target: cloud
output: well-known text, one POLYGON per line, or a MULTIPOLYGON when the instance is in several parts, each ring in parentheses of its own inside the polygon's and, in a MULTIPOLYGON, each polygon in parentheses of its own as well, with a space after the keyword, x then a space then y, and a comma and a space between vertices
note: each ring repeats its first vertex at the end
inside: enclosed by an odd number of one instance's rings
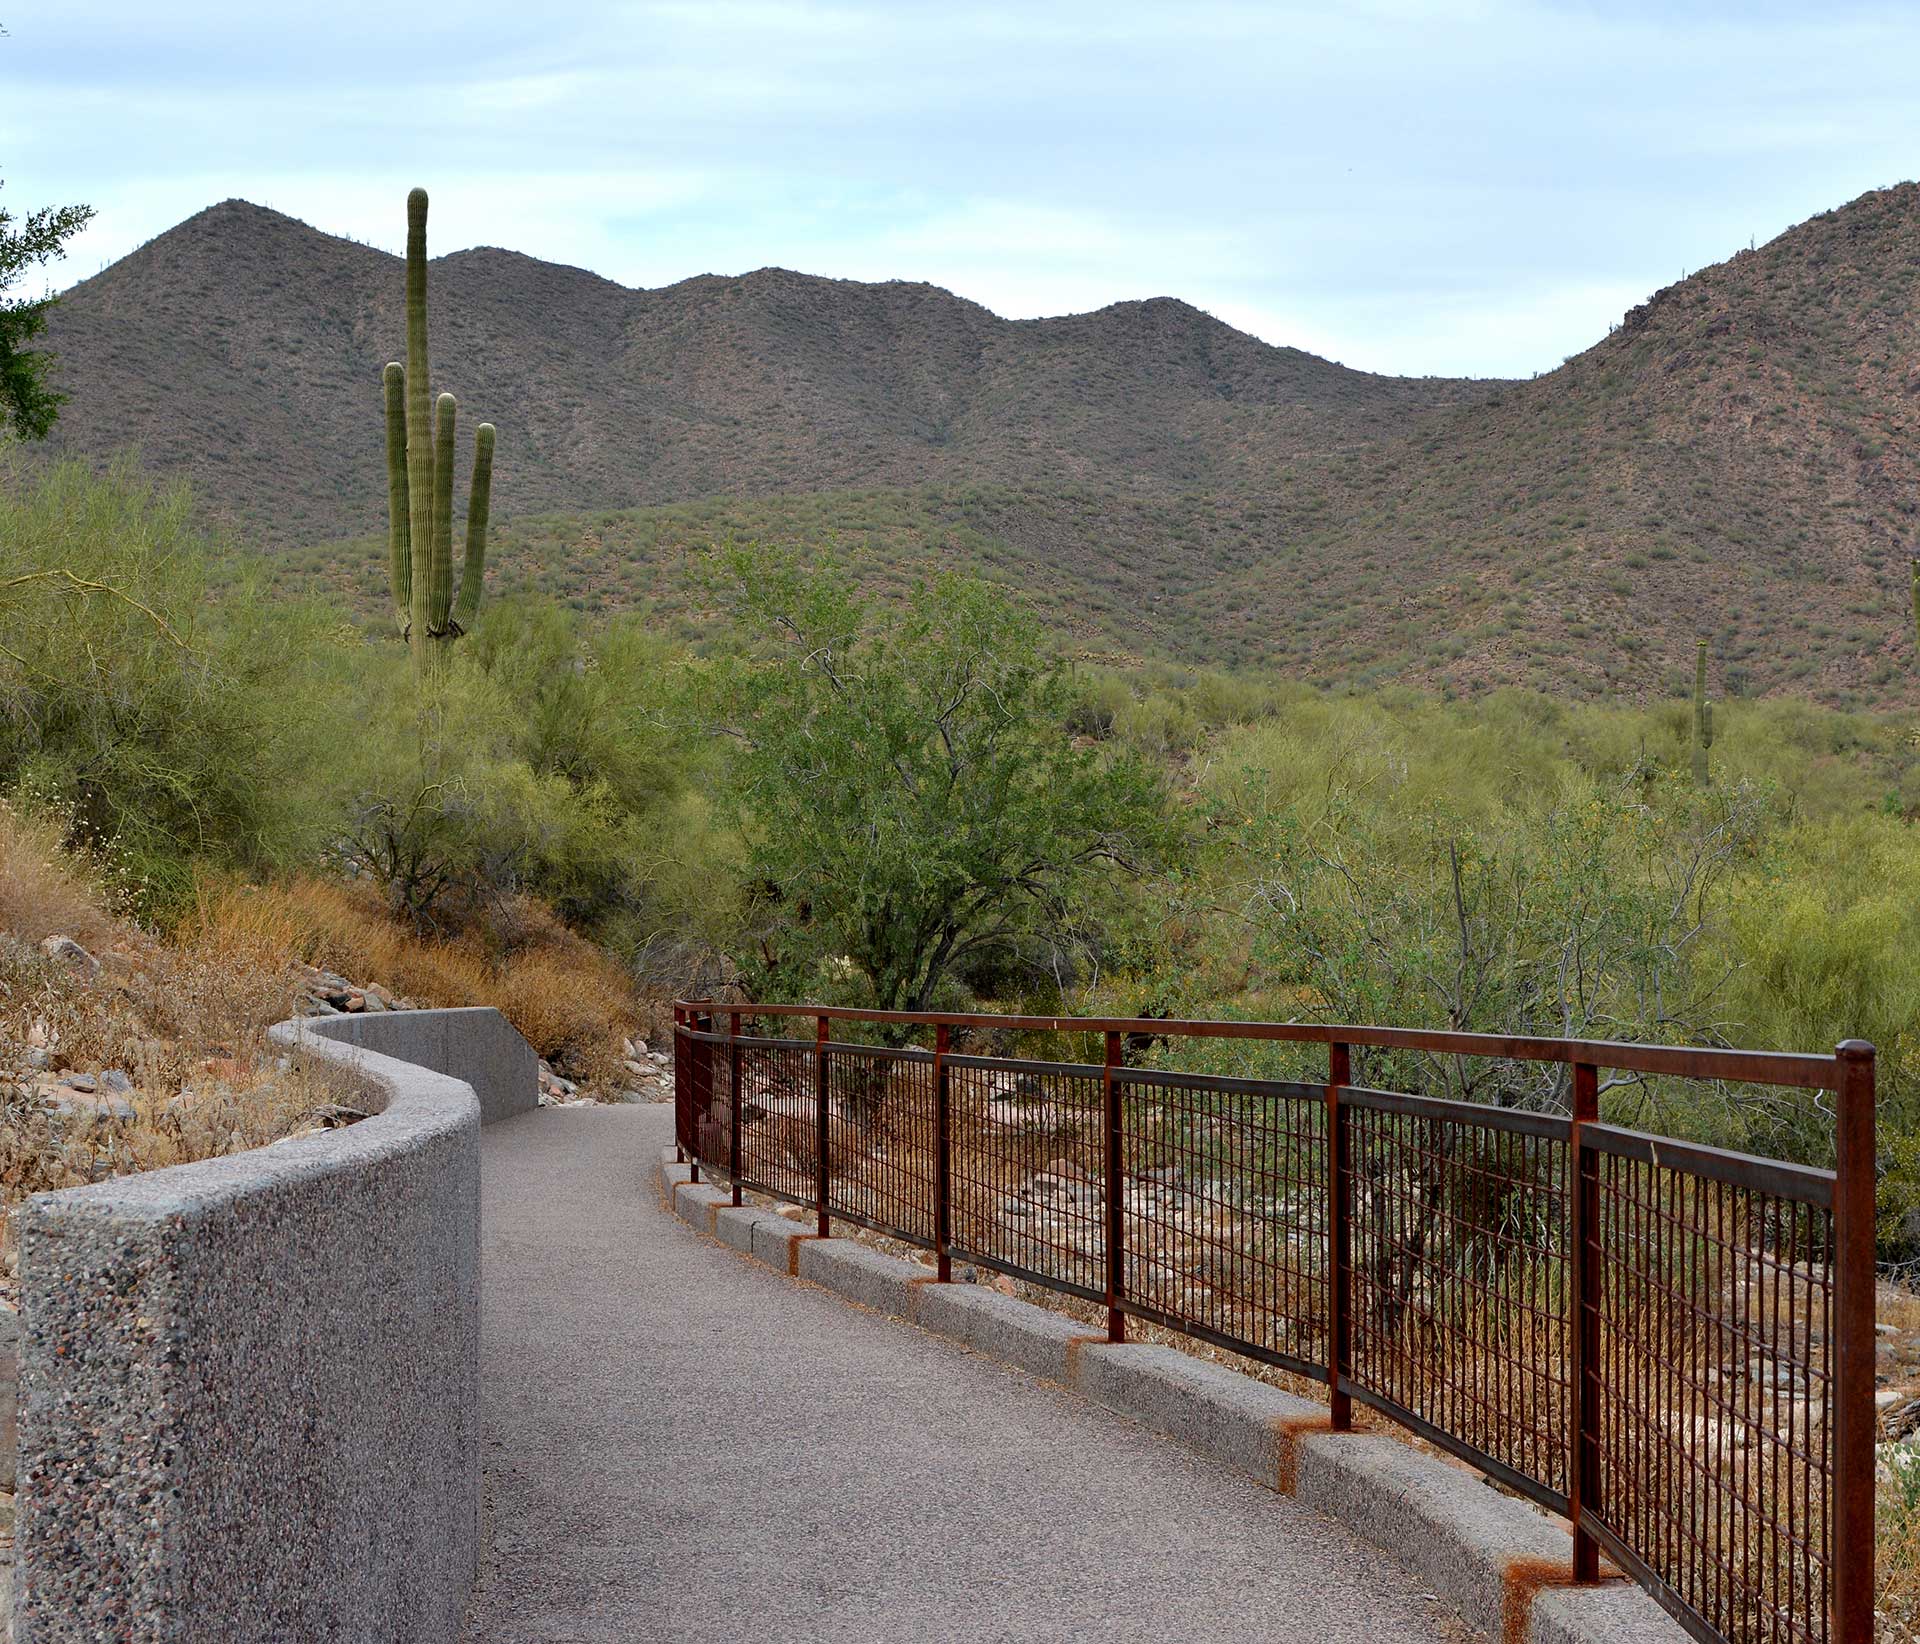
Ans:
POLYGON ((537 9, 484 0, 460 12, 337 0, 318 29, 309 13, 231 0, 188 0, 162 14, 134 0, 74 0, 17 22, 0 46, 0 134, 9 206, 87 199, 101 210, 64 273, 81 276, 213 201, 241 194, 336 232, 397 248, 405 187, 423 181, 435 194, 435 249, 493 242, 643 285, 776 263, 846 277, 928 279, 1011 315, 1084 310, 1123 298, 1174 294, 1266 336, 1379 369, 1474 375, 1542 370, 1595 340, 1630 300, 1797 220, 1913 171, 1910 64, 1920 47, 1920 13, 1863 6, 1505 0, 1149 4, 886 0, 549 0, 537 9))

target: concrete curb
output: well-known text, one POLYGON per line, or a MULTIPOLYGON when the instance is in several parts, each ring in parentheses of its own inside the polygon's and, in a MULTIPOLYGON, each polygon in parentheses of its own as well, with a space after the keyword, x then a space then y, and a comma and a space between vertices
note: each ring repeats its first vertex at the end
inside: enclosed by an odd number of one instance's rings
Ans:
POLYGON ((765 1210, 730 1206, 731 1193, 689 1184, 671 1146, 660 1155, 660 1188, 682 1220, 785 1274, 794 1275, 1076 1391, 1327 1515, 1397 1559, 1485 1635, 1508 1644, 1687 1644, 1687 1635, 1647 1594, 1620 1580, 1584 1590, 1571 1587, 1571 1536, 1561 1525, 1454 1466, 1378 1434, 1329 1432, 1326 1407, 1166 1346, 1110 1343, 1063 1315, 983 1287, 934 1284, 930 1270, 843 1239, 819 1240, 807 1225, 765 1210))

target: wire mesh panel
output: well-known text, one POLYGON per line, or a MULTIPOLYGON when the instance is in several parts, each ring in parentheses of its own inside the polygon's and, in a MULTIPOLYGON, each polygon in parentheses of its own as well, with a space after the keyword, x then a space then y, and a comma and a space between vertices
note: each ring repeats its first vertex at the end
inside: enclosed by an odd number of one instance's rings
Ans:
POLYGON ((1690 1609, 1714 1635, 1741 1644, 1826 1643, 1832 1574, 1829 1344, 1833 1333, 1831 1178, 1828 1173, 1687 1147, 1664 1140, 1594 1126, 1586 1132, 1598 1181, 1601 1290, 1598 1365, 1600 1475, 1596 1503, 1603 1547, 1636 1569, 1672 1607, 1690 1609))
POLYGON ((702 1167, 724 1170, 727 1162, 727 1129, 729 1121, 730 1086, 716 1076, 715 1033, 696 1021, 683 1036, 688 1058, 687 1095, 681 1143, 689 1158, 702 1167))
POLYGON ((1343 1094, 1349 1143, 1351 1378, 1355 1393, 1414 1418, 1430 1435, 1481 1462, 1510 1484, 1554 1506, 1564 1506, 1569 1486, 1571 1309, 1567 1209, 1567 1120, 1407 1096, 1352 1090, 1343 1094))
MULTIPOLYGON (((723 1039, 711 1049, 718 1074, 714 1106, 720 1107, 720 1137, 724 1142, 730 1136, 733 1065, 738 1061, 740 1090, 740 1167, 742 1184, 804 1203, 813 1202, 817 1153, 812 1044, 801 1041, 743 1037, 731 1043, 723 1039)), ((724 1151, 710 1162, 715 1174, 725 1174, 729 1155, 724 1151)))
POLYGON ((946 1057, 952 1119, 952 1249, 956 1256, 980 1261, 1097 1299, 1103 1296, 1106 1277, 1104 1069, 1098 1066, 954 1056, 946 1057))
POLYGON ((675 1110, 675 1141, 683 1156, 690 1156, 692 1143, 692 1049, 687 1022, 676 1011, 673 1042, 673 1083, 675 1110))
POLYGON ((835 1215, 937 1248, 942 1279, 955 1257, 1107 1305, 1116 1339, 1128 1312, 1323 1379, 1337 1357, 1331 1423, 1344 1427, 1349 1397, 1366 1402, 1574 1521, 1571 1575, 1591 1581, 1603 1550, 1701 1639, 1729 1644, 1860 1644, 1873 1630, 1873 1048, 1849 1041, 1830 1057, 1347 1026, 892 1015, 796 1006, 722 1007, 676 1002, 676 1137, 701 1166, 724 1178, 737 1145, 741 1182, 835 1215), (1761 1160, 1599 1124, 1599 1069, 1836 1091, 1836 1173, 1761 1160), (1566 1064, 1571 1070, 1571 1118, 1349 1087, 1353 1046, 1566 1064), (1328 1087, 1124 1067, 1131 1036, 1314 1040, 1328 1046, 1328 1087), (1101 1034, 1106 1066, 949 1054, 952 1032, 961 1027, 1101 1034), (853 1017, 932 1029, 936 1051, 824 1043, 830 1020, 853 1017), (811 1040, 713 1033, 714 1017, 810 1018, 811 1040))
POLYGON ((833 1214, 856 1219, 920 1244, 933 1244, 937 1187, 936 1107, 933 1056, 925 1051, 834 1045, 828 1048, 829 1207, 833 1214))
POLYGON ((1323 1087, 1120 1068, 1122 1120, 1124 1295, 1133 1310, 1251 1353, 1324 1377, 1328 1327, 1326 1109, 1323 1087))

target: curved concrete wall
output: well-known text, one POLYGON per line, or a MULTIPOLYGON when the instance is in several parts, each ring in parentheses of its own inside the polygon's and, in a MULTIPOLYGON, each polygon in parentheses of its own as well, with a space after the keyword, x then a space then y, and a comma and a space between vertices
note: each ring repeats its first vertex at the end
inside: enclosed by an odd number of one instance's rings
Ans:
POLYGON ((215 1160, 34 1197, 18 1214, 22 1332, 16 1637, 29 1643, 104 1638, 157 1641, 450 1640, 459 1638, 475 1567, 478 1493, 477 1392, 480 1122, 537 1106, 537 1062, 496 1012, 407 1012, 282 1024, 273 1037, 319 1066, 375 1116, 354 1126, 215 1160))

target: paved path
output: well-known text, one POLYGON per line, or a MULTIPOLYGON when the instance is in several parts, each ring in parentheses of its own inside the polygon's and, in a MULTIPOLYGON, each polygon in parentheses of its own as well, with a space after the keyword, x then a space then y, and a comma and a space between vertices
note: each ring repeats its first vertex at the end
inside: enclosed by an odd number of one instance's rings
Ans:
POLYGON ((471 1644, 634 1644, 655 1640, 900 1643, 1104 1640, 1400 1644, 1462 1637, 1458 1625, 1389 1561, 1334 1524, 1068 1393, 754 1264, 689 1229, 659 1204, 648 1167, 671 1133, 669 1107, 541 1110, 484 1131, 483 1387, 488 1509, 471 1644))

